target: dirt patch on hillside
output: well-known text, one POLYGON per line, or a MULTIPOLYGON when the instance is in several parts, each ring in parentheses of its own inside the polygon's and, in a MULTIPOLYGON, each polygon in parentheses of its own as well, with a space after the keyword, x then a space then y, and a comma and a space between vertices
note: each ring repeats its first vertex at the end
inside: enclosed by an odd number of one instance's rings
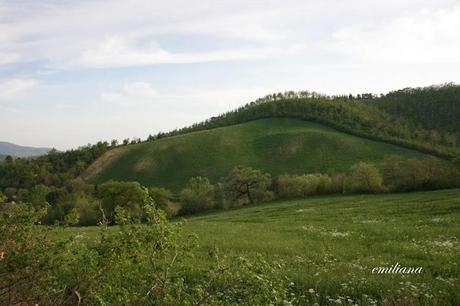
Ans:
POLYGON ((138 172, 140 172, 148 169, 151 170, 154 166, 154 161, 150 158, 143 158, 136 162, 136 163, 134 166, 134 170, 138 172))
POLYGON ((128 148, 124 147, 120 147, 108 151, 101 156, 97 159, 86 169, 82 175, 82 177, 86 179, 90 179, 96 176, 106 167, 115 161, 120 157, 121 157, 126 150, 128 148))

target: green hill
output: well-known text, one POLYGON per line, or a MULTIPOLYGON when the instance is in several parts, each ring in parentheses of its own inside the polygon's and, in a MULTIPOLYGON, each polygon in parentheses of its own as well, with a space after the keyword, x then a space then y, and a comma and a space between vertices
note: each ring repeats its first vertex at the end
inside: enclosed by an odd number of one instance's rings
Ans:
POLYGON ((195 132, 159 139, 154 141, 121 147, 108 151, 88 168, 84 176, 94 183, 101 183, 110 179, 136 181, 147 186, 163 186, 176 191, 182 188, 190 177, 199 175, 206 176, 215 182, 235 166, 242 165, 264 170, 272 174, 324 172, 331 170, 339 172, 346 172, 351 165, 359 161, 365 161, 379 164, 386 155, 394 154, 406 157, 419 156, 423 154, 408 149, 347 134, 316 123, 286 118, 271 118, 258 120, 236 125, 195 132))

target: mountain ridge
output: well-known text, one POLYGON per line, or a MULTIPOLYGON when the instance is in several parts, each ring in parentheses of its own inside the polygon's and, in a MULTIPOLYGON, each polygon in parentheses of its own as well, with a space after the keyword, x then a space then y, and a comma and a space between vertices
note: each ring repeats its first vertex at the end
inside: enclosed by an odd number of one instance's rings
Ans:
POLYGON ((47 154, 51 149, 52 148, 38 147, 24 146, 4 141, 0 141, 0 155, 6 156, 21 157, 31 157, 43 155, 47 154))

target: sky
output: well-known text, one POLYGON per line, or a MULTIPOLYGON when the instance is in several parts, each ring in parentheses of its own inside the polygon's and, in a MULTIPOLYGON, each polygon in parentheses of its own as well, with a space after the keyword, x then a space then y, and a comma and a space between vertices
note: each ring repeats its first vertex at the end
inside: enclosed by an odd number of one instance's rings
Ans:
POLYGON ((281 1, 225 0, 132 0, 128 1, 52 0, 0 0, 0 141, 8 141, 22 145, 52 147, 63 150, 105 140, 141 137, 189 125, 232 109, 270 93, 288 90, 310 90, 328 94, 341 94, 370 92, 378 94, 407 87, 425 86, 450 82, 460 83, 460 2, 456 0, 391 0, 377 1, 285 0, 281 1))

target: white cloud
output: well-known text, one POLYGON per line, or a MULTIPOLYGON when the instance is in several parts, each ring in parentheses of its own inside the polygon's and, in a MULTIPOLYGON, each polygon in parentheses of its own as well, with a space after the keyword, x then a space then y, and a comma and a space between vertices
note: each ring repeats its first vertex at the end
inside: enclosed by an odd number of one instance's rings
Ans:
POLYGON ((155 102, 156 98, 159 96, 156 90, 152 86, 152 85, 146 82, 132 82, 124 85, 121 90, 113 92, 105 92, 101 93, 99 97, 101 101, 110 104, 117 106, 126 107, 133 107, 145 104, 146 103, 155 102))
POLYGON ((21 57, 19 54, 15 53, 0 52, 0 66, 3 65, 14 63, 20 61, 21 57))
POLYGON ((169 52, 155 45, 146 49, 138 49, 132 48, 125 40, 118 38, 112 38, 103 42, 94 48, 84 51, 81 58, 72 63, 63 63, 64 66, 77 68, 88 67, 94 68, 111 67, 119 67, 145 65, 161 64, 174 63, 172 64, 187 63, 197 63, 219 61, 261 59, 277 57, 282 57, 299 53, 305 47, 299 44, 286 47, 237 48, 220 51, 215 51, 188 53, 187 52, 175 53, 169 52))
MULTIPOLYGON (((207 0, 191 3, 186 0, 156 1, 144 0, 123 1, 123 0, 107 1, 61 2, 52 1, 30 2, 20 6, 11 2, 0 5, 0 14, 8 17, 0 25, 0 64, 28 60, 46 62, 47 67, 64 68, 125 67, 169 63, 189 63, 237 60, 268 59, 293 56, 309 50, 327 50, 326 60, 334 61, 340 55, 344 61, 393 59, 423 61, 430 57, 430 62, 447 61, 460 51, 457 27, 460 19, 458 5, 452 0, 429 0, 347 1, 342 3, 330 0, 247 1, 243 0, 221 1, 207 0), (223 42, 219 48, 205 47, 200 52, 190 51, 182 45, 179 50, 158 44, 165 35, 206 36, 206 40, 223 42), (449 52, 446 60, 445 52, 449 52)), ((313 63, 317 58, 310 58, 313 63)))
POLYGON ((45 145, 76 146, 90 141, 133 136, 145 136, 150 132, 163 131, 193 123, 236 107, 271 92, 301 89, 315 90, 326 93, 342 93, 370 91, 378 93, 408 86, 420 86, 451 81, 460 82, 460 6, 457 0, 388 0, 384 1, 290 0, 209 0, 195 1, 185 0, 37 1, 0 1, 0 63, 1 67, 0 94, 0 118, 0 138, 15 138, 24 143, 41 142, 45 145), (7 103, 26 96, 33 89, 34 103, 7 103), (8 107, 15 107, 18 112, 14 117, 5 113, 8 107), (19 121, 21 125, 21 131, 8 129, 19 121))
POLYGON ((340 29, 334 36, 332 48, 347 56, 351 59, 360 63, 375 65, 397 65, 420 64, 460 64, 460 31, 454 30, 460 28, 460 4, 451 8, 430 10, 426 9, 415 10, 411 15, 404 15, 376 26, 372 25, 355 25, 340 29))
POLYGON ((8 80, 0 80, 0 101, 14 100, 22 96, 35 87, 38 83, 38 81, 34 79, 10 79, 8 80))

